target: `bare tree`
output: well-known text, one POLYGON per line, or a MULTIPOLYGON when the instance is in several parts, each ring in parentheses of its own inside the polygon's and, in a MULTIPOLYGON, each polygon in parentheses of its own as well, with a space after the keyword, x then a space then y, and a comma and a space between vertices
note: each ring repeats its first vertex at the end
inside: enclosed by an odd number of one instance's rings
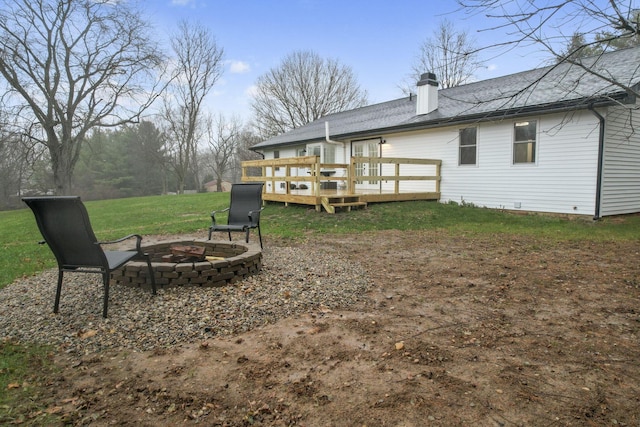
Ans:
MULTIPOLYGON (((574 32, 565 49, 561 51, 556 61, 561 62, 567 59, 572 60, 601 54, 608 51, 621 49, 640 45, 640 33, 633 33, 623 30, 617 29, 611 30, 607 29, 592 35, 590 40, 587 39, 587 35, 578 31, 574 32)), ((634 11, 633 23, 640 21, 640 11, 634 11)))
POLYGON ((262 156, 256 152, 251 150, 251 147, 262 141, 261 140, 260 136, 255 133, 252 129, 252 125, 246 125, 242 130, 240 134, 240 141, 238 149, 238 158, 240 161, 251 160, 257 160, 262 158, 262 156))
POLYGON ((366 91, 361 90, 351 68, 341 64, 336 59, 324 59, 312 51, 297 51, 285 57, 279 66, 270 70, 265 74, 259 77, 256 84, 257 88, 252 104, 252 109, 255 115, 255 124, 260 135, 265 138, 279 134, 308 123, 328 114, 342 111, 366 105, 367 101, 366 91))
POLYGON ((422 73, 429 72, 435 73, 442 88, 454 87, 467 83, 473 78, 474 74, 482 65, 478 58, 478 54, 475 43, 466 31, 457 31, 449 20, 442 20, 433 34, 420 45, 419 53, 412 67, 411 88, 415 87, 415 82, 419 81, 422 73))
POLYGON ((0 7, 0 74, 6 81, 14 96, 11 100, 15 115, 20 116, 23 123, 35 123, 38 128, 29 133, 47 147, 50 157, 56 194, 65 194, 71 191, 72 176, 82 144, 88 131, 96 127, 115 126, 134 121, 148 108, 157 95, 153 87, 148 87, 149 81, 155 81, 153 72, 161 62, 159 51, 149 35, 147 24, 128 2, 115 2, 110 0, 5 0, 0 7))
POLYGON ((615 46, 626 45, 640 34, 640 23, 635 0, 611 0, 604 2, 598 2, 587 0, 557 0, 543 3, 531 1, 522 2, 517 0, 500 1, 496 0, 458 0, 459 4, 470 14, 484 14, 496 23, 483 31, 500 31, 499 42, 481 48, 503 51, 520 47, 534 45, 550 55, 550 62, 554 62, 556 66, 565 63, 570 63, 583 69, 585 73, 616 85, 631 94, 640 95, 638 88, 621 81, 613 81, 611 77, 596 59, 583 62, 580 52, 596 45, 608 48, 591 52, 600 54, 615 46), (592 40, 581 35, 595 35, 592 40))
POLYGON ((22 132, 14 132, 15 127, 7 122, 8 118, 0 109, 0 209, 9 208, 14 208, 18 206, 19 197, 32 188, 26 188, 31 177, 34 173, 34 165, 38 159, 43 158, 43 146, 35 142, 22 132))
POLYGON ((207 121, 207 136, 209 165, 217 182, 217 192, 222 191, 222 183, 232 170, 236 162, 237 152, 241 141, 242 123, 240 119, 236 117, 228 119, 221 114, 215 118, 209 117, 207 121))
POLYGON ((217 43, 215 38, 209 30, 198 24, 191 24, 184 21, 180 21, 178 33, 172 37, 171 44, 175 57, 175 73, 176 77, 171 87, 171 93, 165 103, 163 116, 168 125, 168 134, 172 141, 173 167, 178 183, 178 192, 183 193, 185 186, 185 181, 187 174, 192 173, 196 180, 196 188, 200 187, 198 180, 197 145, 199 138, 198 127, 205 98, 222 75, 222 65, 224 50, 217 43))
MULTIPOLYGON (((251 124, 247 124, 241 131, 239 137, 239 142, 236 154, 236 160, 232 172, 232 176, 235 183, 240 180, 242 176, 242 162, 250 160, 258 160, 264 157, 250 148, 262 141, 262 139, 255 131, 255 127, 251 124)), ((250 176, 260 176, 263 172, 258 168, 248 168, 243 171, 250 176)))

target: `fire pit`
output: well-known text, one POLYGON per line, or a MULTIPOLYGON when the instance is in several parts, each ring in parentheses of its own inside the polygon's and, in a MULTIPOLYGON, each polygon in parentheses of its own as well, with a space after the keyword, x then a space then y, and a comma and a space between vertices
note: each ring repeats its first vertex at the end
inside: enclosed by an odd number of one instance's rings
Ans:
MULTIPOLYGON (((240 243, 224 242, 215 242, 207 240, 194 240, 192 241, 168 241, 142 247, 143 251, 150 255, 155 276, 156 284, 159 288, 179 286, 197 286, 218 287, 237 282, 248 276, 258 273, 261 269, 262 251, 251 249, 246 245, 240 243)), ((112 272, 111 280, 115 283, 139 287, 149 287, 147 280, 147 267, 144 261, 128 262, 122 269, 112 272)))

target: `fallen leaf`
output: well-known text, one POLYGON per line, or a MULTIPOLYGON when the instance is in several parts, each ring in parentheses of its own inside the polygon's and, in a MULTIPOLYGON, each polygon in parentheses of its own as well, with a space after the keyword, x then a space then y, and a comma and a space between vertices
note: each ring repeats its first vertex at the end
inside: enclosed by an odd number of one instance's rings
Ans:
POLYGON ((7 385, 7 389, 14 389, 19 388, 22 386, 18 383, 10 383, 7 385))
POLYGON ((402 350, 404 347, 404 342, 402 341, 398 342, 395 345, 396 350, 402 350))
POLYGON ((84 339, 86 339, 95 336, 97 333, 97 331, 95 330, 89 330, 79 334, 79 338, 84 339))

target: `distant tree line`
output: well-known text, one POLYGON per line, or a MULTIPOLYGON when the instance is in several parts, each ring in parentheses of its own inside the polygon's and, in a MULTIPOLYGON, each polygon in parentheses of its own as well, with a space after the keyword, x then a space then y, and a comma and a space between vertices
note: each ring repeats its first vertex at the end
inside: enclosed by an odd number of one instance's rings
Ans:
MULTIPOLYGON (((181 186, 197 191, 204 191, 204 184, 217 180, 217 190, 222 191, 219 185, 224 179, 232 182, 240 180, 240 165, 242 160, 255 159, 256 155, 249 147, 259 141, 252 132, 239 127, 239 122, 235 122, 236 133, 227 132, 224 140, 213 137, 208 145, 199 150, 197 154, 201 176, 197 177, 190 171, 181 183, 173 172, 172 165, 175 161, 169 136, 152 121, 144 120, 137 124, 129 124, 113 129, 95 129, 82 145, 72 181, 73 193, 89 200, 178 193, 181 186)), ((20 140, 20 135, 3 134, 0 139, 0 210, 21 207, 20 196, 32 194, 54 194, 52 174, 46 150, 33 144, 20 140)))
MULTIPOLYGON (((239 181, 241 161, 260 157, 249 148, 261 141, 329 114, 367 105, 367 93, 359 85, 351 67, 308 50, 295 51, 257 79, 251 109, 254 115, 249 122, 207 110, 205 100, 223 74, 224 52, 209 28, 184 21, 178 23, 176 32, 169 35, 167 52, 160 46, 142 12, 131 2, 104 0, 6 0, 0 4, 0 209, 22 206, 20 196, 31 194, 77 194, 90 199, 201 191, 207 181, 216 181, 219 191, 224 180, 239 181)), ((581 58, 640 44, 640 16, 632 1, 584 2, 561 0, 541 6, 534 2, 479 0, 458 0, 462 12, 485 14, 497 23, 484 31, 507 29, 510 38, 479 48, 471 35, 445 19, 420 46, 408 80, 401 89, 411 92, 422 72, 435 71, 443 88, 472 82, 476 71, 485 66, 479 55, 485 51, 535 44, 549 53, 549 64, 570 62, 582 65, 581 58)), ((617 82, 631 93, 640 95, 637 87, 617 82)))

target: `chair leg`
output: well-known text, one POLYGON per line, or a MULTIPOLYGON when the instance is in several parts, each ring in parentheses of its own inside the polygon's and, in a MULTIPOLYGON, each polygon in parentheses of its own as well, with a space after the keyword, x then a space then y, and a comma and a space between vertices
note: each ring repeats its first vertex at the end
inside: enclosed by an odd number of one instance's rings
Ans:
POLYGON ((229 237, 229 241, 232 241, 231 231, 229 231, 228 234, 229 237))
POLYGON ((149 254, 145 254, 147 266, 148 268, 148 273, 151 280, 153 294, 156 295, 156 287, 155 274, 152 267, 149 254))
POLYGON ((246 227, 246 240, 245 238, 246 243, 249 243, 250 228, 248 227, 246 227))
POLYGON ((110 274, 108 270, 107 272, 103 273, 104 294, 103 309, 103 318, 107 318, 108 303, 109 293, 109 282, 110 278, 109 276, 110 274))
POLYGON ((209 233, 208 240, 211 240, 212 232, 211 226, 209 229, 209 233))
POLYGON ((61 293, 61 289, 63 280, 63 271, 59 268, 58 280, 54 306, 54 313, 58 313, 59 309, 59 305, 61 293))
POLYGON ((259 238, 261 249, 263 249, 263 246, 260 227, 259 225, 257 226, 259 237, 259 238))

